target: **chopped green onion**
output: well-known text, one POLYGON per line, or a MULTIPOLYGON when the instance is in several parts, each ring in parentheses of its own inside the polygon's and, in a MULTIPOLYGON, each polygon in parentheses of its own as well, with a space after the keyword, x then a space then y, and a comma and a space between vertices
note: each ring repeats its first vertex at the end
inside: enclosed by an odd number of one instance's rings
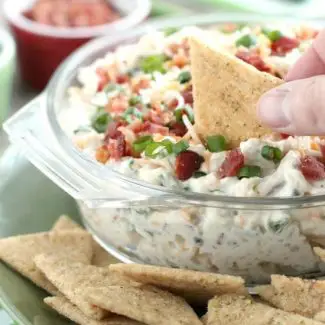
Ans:
POLYGON ((180 140, 180 141, 174 144, 173 146, 173 150, 174 154, 178 155, 180 153, 187 150, 189 147, 189 146, 188 142, 184 141, 185 140, 180 140))
POLYGON ((242 46, 248 48, 256 44, 256 38, 253 36, 249 34, 245 34, 247 35, 244 35, 238 39, 237 38, 236 45, 237 47, 242 46))
POLYGON ((161 148, 161 143, 157 142, 152 142, 148 144, 145 149, 145 155, 148 157, 155 158, 158 154, 159 153, 155 152, 160 146, 161 148))
POLYGON ((289 222, 289 219, 287 218, 279 220, 270 220, 268 223, 270 229, 275 233, 279 233, 284 230, 285 227, 288 226, 289 222))
POLYGON ((182 84, 183 84, 190 81, 191 79, 191 75, 190 71, 182 71, 179 75, 178 77, 178 81, 182 84))
POLYGON ((149 136, 143 136, 134 141, 132 145, 135 152, 140 153, 144 151, 146 149, 147 145, 153 142, 152 136, 148 135, 149 136))
POLYGON ((108 84, 108 85, 104 87, 103 91, 106 93, 107 93, 117 90, 119 87, 120 89, 120 86, 116 84, 112 83, 108 84))
POLYGON ((141 97, 139 96, 134 96, 129 99, 129 104, 132 106, 134 106, 140 103, 141 103, 141 97))
POLYGON ((91 130, 89 126, 87 125, 82 125, 84 126, 80 126, 72 132, 75 134, 81 133, 88 132, 91 130))
POLYGON ((262 33, 266 35, 269 39, 269 40, 273 42, 278 40, 284 35, 280 32, 282 31, 276 30, 272 30, 262 29, 262 33))
POLYGON ((199 171, 197 171, 193 173, 193 177, 196 178, 198 178, 203 177, 207 175, 205 172, 199 171))
POLYGON ((140 63, 140 68, 146 73, 152 73, 156 71, 163 73, 167 72, 163 65, 167 58, 165 55, 161 54, 162 55, 153 55, 146 57, 142 58, 141 62, 140 63))
POLYGON ((92 128, 96 130, 99 133, 103 133, 106 131, 108 124, 112 119, 109 113, 106 112, 102 109, 104 108, 98 108, 98 109, 97 113, 93 116, 91 120, 91 124, 92 128))
POLYGON ((257 177, 261 177, 261 169, 259 166, 251 165, 247 165, 243 167, 242 167, 237 174, 237 175, 239 179, 246 178, 257 177))
POLYGON ((182 116, 184 113, 184 109, 177 109, 174 111, 174 115, 175 117, 177 122, 182 122, 182 116))
POLYGON ((271 160, 276 162, 280 161, 283 157, 283 153, 282 152, 279 148, 266 145, 262 147, 261 153, 262 157, 268 160, 271 160))
POLYGON ((187 114, 186 114, 191 123, 194 123, 194 114, 193 110, 191 106, 187 104, 187 105, 184 106, 184 108, 187 114))
POLYGON ((216 135, 214 136, 208 136, 206 142, 207 140, 207 149, 211 152, 220 152, 225 151, 227 146, 225 137, 221 135, 216 135))
POLYGON ((135 107, 129 107, 122 115, 122 116, 128 123, 132 123, 134 121, 134 117, 135 117, 140 120, 142 120, 143 116, 142 112, 140 111, 135 107))
POLYGON ((179 32, 179 28, 173 27, 168 27, 170 28, 166 28, 164 31, 165 36, 169 36, 177 32, 178 30, 179 32))

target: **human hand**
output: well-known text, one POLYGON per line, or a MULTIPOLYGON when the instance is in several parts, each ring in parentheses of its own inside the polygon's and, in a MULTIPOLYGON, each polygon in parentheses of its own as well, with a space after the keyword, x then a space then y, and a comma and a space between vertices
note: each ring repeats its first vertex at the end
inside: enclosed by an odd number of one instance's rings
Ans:
POLYGON ((258 103, 257 114, 262 123, 268 126, 276 132, 297 135, 325 135, 325 29, 317 37, 313 43, 312 47, 303 55, 289 71, 285 79, 287 82, 280 86, 269 91, 262 96, 258 103))

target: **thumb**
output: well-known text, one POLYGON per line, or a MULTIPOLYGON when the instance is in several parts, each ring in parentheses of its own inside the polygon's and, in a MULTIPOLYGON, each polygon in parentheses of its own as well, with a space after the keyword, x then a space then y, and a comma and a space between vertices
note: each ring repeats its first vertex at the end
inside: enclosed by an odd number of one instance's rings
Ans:
POLYGON ((262 96, 259 101, 257 110, 258 116, 262 123, 277 132, 295 135, 325 135, 325 75, 288 82, 282 85, 269 91, 262 96))

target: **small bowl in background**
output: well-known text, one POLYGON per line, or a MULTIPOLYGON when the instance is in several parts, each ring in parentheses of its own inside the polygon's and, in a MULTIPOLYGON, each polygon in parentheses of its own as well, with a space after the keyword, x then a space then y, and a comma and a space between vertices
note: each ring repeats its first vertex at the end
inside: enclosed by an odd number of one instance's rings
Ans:
POLYGON ((14 75, 15 71, 16 55, 15 44, 13 39, 9 33, 5 29, 0 29, 0 125, 4 120, 7 116, 9 111, 11 100, 13 80, 14 75))
POLYGON ((111 0, 110 3, 121 14, 121 18, 113 22, 102 25, 87 27, 58 27, 39 23, 26 17, 24 13, 30 9, 36 1, 34 0, 6 0, 4 4, 4 11, 6 19, 16 40, 18 57, 22 79, 34 88, 41 90, 46 86, 48 81, 59 64, 71 53, 77 48, 91 39, 103 35, 114 35, 122 31, 133 27, 145 20, 150 13, 151 5, 151 0, 111 0))

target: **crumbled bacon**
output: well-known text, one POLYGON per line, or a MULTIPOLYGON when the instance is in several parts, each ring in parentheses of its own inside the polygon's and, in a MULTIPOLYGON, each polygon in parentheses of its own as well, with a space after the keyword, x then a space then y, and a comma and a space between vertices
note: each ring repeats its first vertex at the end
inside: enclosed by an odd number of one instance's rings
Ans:
POLYGON ((179 67, 177 68, 182 68, 186 65, 189 64, 189 59, 185 56, 187 55, 179 53, 175 55, 174 55, 172 59, 172 61, 173 65, 179 67))
POLYGON ((120 94, 110 100, 106 108, 108 112, 121 113, 123 113, 129 106, 128 97, 124 95, 120 94))
POLYGON ((244 156, 240 149, 238 148, 230 151, 227 155, 225 159, 219 169, 217 173, 220 178, 236 176, 240 168, 244 167, 244 156))
POLYGON ((182 137, 187 133, 187 129, 185 125, 181 122, 175 122, 171 124, 170 129, 171 134, 175 135, 176 136, 182 137))
POLYGON ((188 150, 184 151, 177 155, 175 165, 175 174, 178 179, 182 181, 184 181, 192 177, 193 173, 198 170, 199 170, 204 160, 202 156, 201 156, 195 152, 188 150))
POLYGON ((325 160, 325 145, 323 144, 319 144, 320 151, 323 159, 325 160))
POLYGON ((256 53, 252 52, 240 51, 236 54, 236 57, 249 64, 253 66, 260 71, 267 72, 271 72, 271 68, 265 63, 261 57, 261 56, 256 53))
POLYGON ((175 98, 171 100, 167 105, 168 109, 175 109, 178 105, 178 100, 175 98))
POLYGON ((280 138, 282 139, 286 139, 291 136, 289 134, 281 133, 280 134, 280 138))
POLYGON ((186 89, 181 92, 181 94, 184 99, 185 104, 189 104, 192 105, 193 103, 193 94, 192 85, 190 85, 190 86, 186 88, 186 89))
POLYGON ((106 70, 100 67, 99 66, 96 70, 96 73, 99 78, 97 89, 97 91, 102 91, 106 85, 107 85, 110 80, 108 73, 106 70))
POLYGON ((140 133, 149 134, 153 134, 157 133, 163 135, 168 135, 169 131, 170 130, 166 127, 158 124, 152 123, 150 121, 146 121, 142 122, 138 121, 140 122, 134 122, 134 123, 130 125, 130 127, 135 134, 142 134, 140 133))
POLYGON ((149 120, 153 122, 154 123, 161 125, 163 125, 165 124, 164 119, 164 117, 162 113, 158 111, 158 112, 154 110, 150 110, 149 113, 149 117, 148 115, 149 120))
POLYGON ((272 51, 272 55, 284 56, 287 53, 298 47, 300 43, 299 40, 293 38, 285 37, 287 36, 282 36, 281 38, 273 42, 271 46, 272 51))
POLYGON ((117 75, 116 78, 116 83, 121 84, 127 83, 129 80, 129 76, 124 74, 119 74, 121 75, 117 75))
POLYGON ((97 148, 95 156, 97 161, 102 163, 105 164, 108 160, 110 156, 107 145, 102 145, 101 147, 97 148))
POLYGON ((150 84, 150 80, 146 79, 142 79, 137 82, 137 83, 133 85, 132 90, 134 93, 139 94, 140 90, 143 89, 149 88, 150 84))
POLYGON ((119 160, 120 159, 124 156, 126 155, 126 143, 124 135, 120 132, 120 134, 114 139, 110 139, 108 147, 109 149, 110 157, 115 160, 119 160))
POLYGON ((113 121, 108 124, 104 140, 107 144, 108 143, 110 139, 115 139, 122 134, 118 129, 119 127, 123 125, 121 122, 113 121))
POLYGON ((312 156, 305 156, 301 158, 300 163, 300 169, 306 180, 311 181, 315 181, 325 179, 325 168, 324 164, 314 157, 312 156))

